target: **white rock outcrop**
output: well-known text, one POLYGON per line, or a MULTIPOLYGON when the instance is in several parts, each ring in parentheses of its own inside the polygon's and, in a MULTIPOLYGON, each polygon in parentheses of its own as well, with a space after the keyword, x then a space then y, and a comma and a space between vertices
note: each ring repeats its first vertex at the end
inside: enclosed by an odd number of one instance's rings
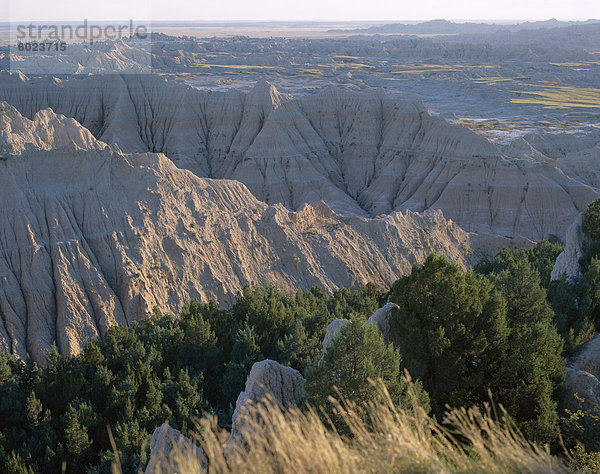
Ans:
POLYGON ((585 236, 582 230, 583 217, 584 215, 582 212, 574 221, 568 230, 566 235, 566 239, 563 252, 559 254, 551 273, 551 281, 557 280, 565 276, 568 280, 573 281, 577 280, 581 275, 579 261, 583 254, 583 244, 585 240, 585 236))
POLYGON ((335 319, 327 326, 326 333, 322 343, 322 356, 318 363, 320 363, 323 361, 328 349, 333 345, 334 340, 340 333, 343 328, 349 324, 351 324, 351 321, 347 319, 335 319))
POLYGON ((575 411, 581 408, 585 410, 600 410, 600 382, 597 376, 583 370, 579 370, 567 369, 567 376, 563 385, 563 404, 565 408, 575 411), (582 400, 578 400, 575 396, 576 395, 582 400))
MULTIPOLYGON (((389 302, 377 310, 368 318, 367 323, 375 326, 381 335, 386 344, 392 344, 396 347, 400 347, 400 341, 393 334, 391 326, 392 310, 398 307, 395 303, 389 302)), ((340 334, 341 330, 349 324, 351 324, 351 320, 345 319, 334 319, 327 327, 325 336, 322 343, 322 356, 319 363, 323 361, 328 349, 334 344, 334 339, 340 334)))
POLYGON ((17 155, 28 149, 43 150, 50 150, 65 147, 73 147, 88 150, 103 150, 107 145, 100 141, 96 140, 90 132, 73 119, 56 114, 50 109, 45 109, 36 113, 32 120, 25 118, 13 107, 5 102, 0 107, 0 155, 17 155))
MULTIPOLYGON (((375 326, 386 344, 391 344, 396 348, 401 349, 401 341, 398 337, 394 335, 391 325, 392 312, 394 308, 399 308, 395 303, 388 302, 376 311, 368 318, 367 323, 375 326)), ((325 336, 322 343, 322 356, 318 363, 322 363, 329 348, 332 347, 335 338, 340 334, 341 330, 349 324, 351 324, 351 320, 345 319, 334 319, 327 327, 325 336)))
POLYGON ((179 473, 184 473, 199 472, 207 468, 207 459, 203 450, 194 444, 191 440, 184 436, 177 430, 170 427, 168 423, 164 423, 153 432, 150 445, 150 458, 145 471, 146 474, 179 473))
POLYGON ((399 307, 394 303, 389 302, 380 308, 367 320, 367 324, 374 324, 377 328, 383 339, 386 344, 392 344, 396 347, 399 347, 400 343, 397 337, 394 336, 391 325, 392 314, 392 310, 399 307))
POLYGON ((165 155, 150 153, 122 153, 118 147, 95 140, 79 123, 46 110, 31 121, 5 103, 0 106, 0 136, 4 147, 0 164, 0 300, 0 348, 24 358, 29 354, 40 363, 55 340, 62 354, 75 355, 91 340, 104 336, 110 325, 126 325, 151 313, 153 306, 175 314, 191 298, 230 304, 245 285, 275 284, 290 290, 320 286, 329 291, 370 282, 386 287, 432 252, 443 253, 465 268, 470 250, 469 235, 437 211, 421 213, 399 212, 377 219, 338 215, 322 202, 293 213, 281 205, 270 206, 256 199, 241 182, 200 178, 175 166, 165 155))
POLYGON ((272 360, 267 359, 253 364, 245 385, 245 390, 240 393, 236 402, 235 410, 232 417, 232 427, 231 434, 228 444, 234 443, 243 438, 247 428, 245 421, 246 411, 250 404, 256 404, 266 400, 267 395, 271 395, 271 401, 275 401, 281 409, 289 409, 306 396, 304 386, 305 380, 300 372, 290 367, 286 367, 272 360))
POLYGON ((13 64, 18 64, 19 69, 23 74, 42 75, 52 74, 59 75, 86 74, 139 73, 147 73, 151 72, 152 62, 149 41, 141 40, 131 37, 124 40, 95 41, 89 42, 89 36, 86 41, 76 41, 70 42, 69 47, 63 52, 57 51, 53 54, 46 54, 42 55, 30 52, 17 52, 11 53, 13 64))

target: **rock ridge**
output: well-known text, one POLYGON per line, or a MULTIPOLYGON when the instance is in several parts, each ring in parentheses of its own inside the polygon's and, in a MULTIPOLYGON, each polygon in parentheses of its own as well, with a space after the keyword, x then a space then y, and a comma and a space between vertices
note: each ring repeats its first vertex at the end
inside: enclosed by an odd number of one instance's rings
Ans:
POLYGON ((537 152, 523 140, 502 150, 483 137, 461 126, 430 115, 422 103, 398 100, 378 88, 355 92, 339 87, 328 87, 314 94, 296 98, 285 97, 267 82, 258 83, 248 95, 235 90, 224 92, 202 91, 168 81, 156 76, 118 75, 57 80, 46 78, 34 80, 4 73, 0 77, 0 97, 29 117, 48 107, 75 119, 91 131, 95 137, 107 143, 116 143, 126 153, 163 152, 177 165, 201 177, 236 179, 244 183, 257 198, 269 204, 281 203, 292 211, 324 201, 337 213, 367 217, 407 210, 441 209, 445 215, 468 231, 537 240, 554 237, 563 240, 572 219, 600 194, 591 168, 597 160, 590 155, 582 156, 570 167, 537 152))
POLYGON ((123 153, 118 147, 97 141, 79 124, 46 111, 33 121, 18 117, 12 108, 0 112, 0 133, 14 154, 0 161, 0 230, 0 348, 24 358, 29 354, 41 364, 54 341, 64 355, 77 355, 89 341, 103 336, 112 325, 127 325, 150 314, 154 306, 175 315, 190 298, 230 305, 245 285, 275 284, 290 291, 317 285, 328 291, 370 282, 385 288, 432 252, 443 253, 465 268, 471 253, 468 234, 438 211, 396 212, 379 219, 340 215, 322 202, 293 213, 280 204, 268 205, 258 200, 239 181, 202 178, 177 167, 161 153, 123 153), (64 146, 61 140, 73 132, 82 140, 78 145, 64 146), (39 143, 40 133, 54 133, 49 142, 39 143), (45 122, 53 124, 51 129, 39 132, 45 122))

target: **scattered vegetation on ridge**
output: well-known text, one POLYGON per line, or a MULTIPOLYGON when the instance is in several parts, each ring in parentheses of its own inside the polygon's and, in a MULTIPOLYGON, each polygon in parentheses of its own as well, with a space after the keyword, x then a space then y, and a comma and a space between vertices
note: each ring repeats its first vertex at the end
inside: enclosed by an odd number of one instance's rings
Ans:
POLYGON ((189 302, 177 318, 158 312, 129 328, 113 327, 102 340, 89 345, 79 357, 64 358, 53 347, 46 367, 0 354, 0 469, 4 472, 57 472, 65 461, 67 472, 111 472, 115 458, 106 426, 111 427, 122 472, 135 472, 146 465, 151 432, 165 420, 188 436, 197 432, 216 472, 239 468, 251 472, 260 460, 266 471, 285 471, 290 459, 314 471, 334 470, 445 469, 454 470, 517 471, 566 470, 568 466, 591 469, 599 461, 598 415, 582 410, 560 413, 557 403, 566 358, 598 330, 600 299, 600 262, 594 239, 596 211, 588 213, 585 226, 591 241, 582 260, 583 276, 578 282, 550 281, 551 269, 561 246, 543 241, 530 250, 505 250, 465 272, 441 256, 433 255, 395 283, 387 295, 371 284, 352 291, 343 289, 330 296, 316 288, 291 294, 272 287, 245 289, 231 308, 222 310, 214 303, 189 302), (214 448, 230 425, 234 403, 253 364, 268 357, 303 372, 309 396, 301 409, 285 414, 270 409, 260 415, 268 422, 260 425, 248 456, 227 467, 214 448), (397 304, 391 324, 402 347, 386 346, 380 334, 364 320, 388 300, 397 304), (344 328, 318 366, 326 325, 338 317, 354 321, 344 328), (506 411, 499 419, 488 412, 489 392, 506 411), (562 454, 560 434, 573 458, 558 459, 540 446, 548 446, 557 456, 562 454), (404 380, 405 369, 415 377, 415 383, 404 380), (383 387, 375 387, 370 381, 378 378, 383 387), (311 456, 302 456, 299 450, 311 450, 311 456))

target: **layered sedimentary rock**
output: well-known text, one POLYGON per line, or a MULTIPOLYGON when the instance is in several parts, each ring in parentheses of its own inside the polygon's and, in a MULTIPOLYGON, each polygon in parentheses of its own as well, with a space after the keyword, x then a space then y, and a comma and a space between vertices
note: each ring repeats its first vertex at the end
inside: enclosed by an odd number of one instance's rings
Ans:
POLYGON ((326 329, 326 333, 322 343, 322 356, 319 362, 320 363, 322 362, 329 348, 333 346, 334 340, 340 333, 343 328, 349 324, 351 324, 351 321, 347 319, 335 319, 328 325, 326 329))
POLYGON ((577 178, 580 181, 596 188, 600 188, 600 145, 579 151, 569 153, 564 157, 558 159, 557 164, 564 173, 577 178))
POLYGON ((50 110, 44 110, 37 113, 34 121, 25 119, 15 108, 5 104, 0 104, 0 152, 4 155, 17 155, 28 150, 47 151, 63 147, 90 150, 100 150, 106 147, 105 143, 98 142, 90 132, 73 119, 58 116, 50 110))
POLYGON ((147 474, 153 474, 185 472, 197 472, 206 469, 208 463, 205 453, 188 438, 184 436, 177 430, 172 428, 166 423, 155 429, 151 438, 150 447, 150 457, 145 472, 147 474))
POLYGON ((303 398, 307 396, 304 388, 305 380, 300 372, 290 367, 285 367, 275 361, 267 359, 253 364, 245 386, 245 390, 240 393, 236 402, 235 410, 232 417, 232 429, 228 444, 242 441, 247 429, 246 421, 247 411, 250 404, 256 404, 268 401, 275 404, 274 406, 286 410, 296 405, 303 398))
POLYGON ((573 222, 567 233, 564 249, 558 256, 551 273, 551 280, 557 280, 564 277, 571 281, 577 280, 581 275, 581 271, 579 262, 583 255, 583 246, 586 239, 584 232, 583 234, 582 226, 584 214, 582 212, 573 222))
POLYGON ((537 240, 554 236, 562 239, 575 216, 599 194, 594 181, 584 179, 582 171, 570 177, 550 159, 523 143, 506 154, 482 137, 459 125, 451 125, 440 118, 432 117, 421 103, 398 100, 377 89, 356 93, 343 88, 327 88, 313 95, 292 99, 284 97, 267 83, 260 83, 248 94, 233 90, 224 93, 206 92, 168 82, 156 76, 117 75, 59 80, 49 78, 30 80, 19 74, 3 74, 0 78, 0 100, 6 100, 30 118, 37 110, 47 107, 76 119, 103 141, 117 144, 126 152, 163 152, 178 165, 202 177, 233 178, 245 183, 257 198, 268 203, 281 203, 292 211, 324 201, 335 211, 346 215, 375 216, 399 210, 439 209, 468 231, 537 240))
MULTIPOLYGON (((149 41, 145 41, 134 38, 128 38, 124 40, 104 41, 68 41, 68 47, 64 52, 58 51, 53 51, 48 54, 40 54, 36 51, 19 51, 15 48, 10 52, 11 65, 26 74, 86 74, 117 73, 142 73, 150 71, 152 63, 149 41)), ((35 41, 33 36, 29 41, 35 41)), ((26 38, 23 42, 27 42, 26 38)))
MULTIPOLYGON (((600 131, 584 135, 569 133, 557 133, 553 131, 549 132, 530 133, 523 136, 523 139, 541 153, 551 158, 558 160, 565 157, 569 154, 576 154, 585 150, 593 148, 600 140, 600 131)), ((559 168, 562 164, 559 160, 559 168)))
POLYGON ((0 236, 0 349, 25 357, 28 353, 41 362, 54 340, 63 354, 77 354, 88 341, 103 336, 109 327, 116 324, 126 325, 149 314, 154 306, 175 313, 191 298, 231 303, 246 284, 257 285, 272 283, 290 290, 320 286, 329 291, 370 281, 386 287, 433 251, 448 256, 465 267, 470 250, 468 235, 439 212, 419 214, 407 211, 376 219, 338 215, 326 205, 306 206, 298 212, 291 212, 281 205, 270 206, 257 200, 241 182, 227 180, 203 179, 177 167, 165 155, 149 153, 128 154, 95 139, 76 122, 47 110, 37 114, 31 122, 6 103, 0 106, 0 236))

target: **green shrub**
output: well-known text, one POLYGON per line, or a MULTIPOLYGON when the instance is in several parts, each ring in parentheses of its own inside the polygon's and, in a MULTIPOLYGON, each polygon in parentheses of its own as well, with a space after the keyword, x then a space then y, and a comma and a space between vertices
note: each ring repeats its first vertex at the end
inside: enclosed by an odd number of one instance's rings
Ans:
POLYGON ((526 259, 508 260, 488 277, 462 271, 444 257, 430 255, 423 265, 415 267, 410 275, 395 282, 389 299, 399 306, 393 317, 393 328, 401 342, 405 365, 412 375, 421 378, 436 412, 441 413, 446 405, 459 406, 481 405, 488 401, 488 389, 497 401, 502 404, 515 419, 527 436, 541 442, 555 441, 558 436, 558 417, 553 396, 564 374, 564 361, 561 356, 563 343, 553 324, 553 313, 547 302, 545 292, 540 285, 539 274, 526 259))
MULTIPOLYGON (((340 416, 336 413, 330 399, 332 397, 358 403, 375 399, 379 391, 374 383, 379 380, 383 382, 392 400, 399 406, 408 405, 407 387, 402 377, 401 357, 397 349, 385 344, 375 325, 367 325, 365 319, 357 318, 342 328, 339 335, 334 338, 332 345, 327 351, 321 363, 315 365, 307 371, 306 389, 309 395, 310 404, 324 409, 329 419, 340 422, 340 416)), ((427 394, 423 392, 420 383, 417 386, 420 392, 419 398, 423 407, 429 412, 429 400, 427 394)))
POLYGON ((600 240, 600 198, 590 203, 585 212, 582 225, 582 229, 584 233, 585 233, 594 240, 600 240))

